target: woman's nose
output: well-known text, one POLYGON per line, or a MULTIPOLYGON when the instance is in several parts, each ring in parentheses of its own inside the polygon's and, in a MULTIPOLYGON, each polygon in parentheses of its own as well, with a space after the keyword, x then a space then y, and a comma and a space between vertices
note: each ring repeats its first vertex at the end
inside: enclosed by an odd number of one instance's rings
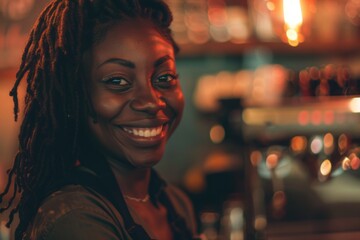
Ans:
POLYGON ((146 112, 151 114, 155 114, 160 110, 165 108, 166 104, 164 100, 159 93, 152 89, 144 89, 138 91, 134 99, 130 102, 130 106, 133 110, 137 111, 146 112))

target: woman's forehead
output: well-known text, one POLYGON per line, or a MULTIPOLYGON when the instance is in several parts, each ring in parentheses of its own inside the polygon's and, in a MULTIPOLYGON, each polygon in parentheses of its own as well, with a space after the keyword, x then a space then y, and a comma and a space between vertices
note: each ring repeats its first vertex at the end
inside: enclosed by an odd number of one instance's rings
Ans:
POLYGON ((109 58, 116 57, 121 57, 127 59, 131 59, 143 55, 144 57, 154 55, 155 58, 164 55, 169 55, 173 57, 174 53, 173 47, 166 37, 164 37, 150 21, 142 20, 136 20, 132 21, 128 21, 118 22, 110 27, 102 40, 93 46, 92 50, 93 64, 99 64, 109 58))

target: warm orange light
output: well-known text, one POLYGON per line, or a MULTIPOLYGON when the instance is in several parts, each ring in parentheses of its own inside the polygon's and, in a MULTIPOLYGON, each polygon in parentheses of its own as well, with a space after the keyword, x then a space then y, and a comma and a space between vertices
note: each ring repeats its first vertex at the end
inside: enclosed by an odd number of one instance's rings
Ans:
POLYGON ((309 112, 305 110, 303 110, 299 112, 298 117, 298 123, 303 126, 308 124, 309 122, 309 117, 310 119, 309 112))
POLYGON ((350 100, 349 106, 350 110, 355 113, 360 113, 360 98, 354 98, 350 100))
POLYGON ((326 133, 324 136, 323 140, 324 142, 324 146, 325 148, 329 148, 333 147, 334 142, 334 138, 332 134, 330 133, 326 133))
POLYGON ((338 147, 339 151, 341 154, 345 152, 348 148, 349 144, 349 140, 347 136, 345 134, 341 134, 338 139, 338 147))
POLYGON ((330 125, 334 123, 335 115, 333 110, 328 110, 324 112, 324 122, 326 125, 330 125))
POLYGON ((211 127, 210 134, 210 138, 213 143, 220 143, 224 140, 225 136, 225 131, 223 126, 218 124, 211 127))
POLYGON ((323 161, 320 166, 320 173, 324 176, 326 176, 330 174, 332 168, 332 164, 331 164, 330 160, 327 159, 323 161))
POLYGON ((306 149, 307 141, 306 137, 302 136, 294 136, 291 140, 291 150, 297 153, 303 152, 306 149))
POLYGON ((286 36, 290 45, 295 47, 296 46, 302 41, 300 31, 303 22, 302 11, 301 7, 300 0, 283 0, 283 10, 285 26, 286 36))
POLYGON ((354 153, 353 153, 349 155, 350 159, 350 165, 353 170, 358 170, 360 166, 360 160, 358 156, 354 153))
POLYGON ((303 20, 302 15, 300 0, 283 0, 284 16, 284 20, 288 27, 288 28, 295 29, 302 25, 303 20))
POLYGON ((266 164, 269 169, 274 169, 277 165, 279 161, 279 156, 277 154, 273 153, 272 153, 268 155, 266 159, 266 164))
POLYGON ((334 148, 334 138, 332 134, 330 133, 326 133, 324 136, 323 140, 324 144, 324 153, 329 155, 330 154, 333 152, 334 148))
POLYGON ((252 165, 254 166, 258 166, 260 163, 262 159, 262 155, 260 151, 256 150, 254 151, 252 151, 250 155, 250 160, 252 165))
POLYGON ((320 125, 322 121, 322 112, 318 110, 314 110, 313 112, 312 110, 311 117, 311 121, 313 125, 320 125))
POLYGON ((343 170, 347 170, 351 169, 351 160, 347 157, 345 157, 342 161, 342 168, 343 170))

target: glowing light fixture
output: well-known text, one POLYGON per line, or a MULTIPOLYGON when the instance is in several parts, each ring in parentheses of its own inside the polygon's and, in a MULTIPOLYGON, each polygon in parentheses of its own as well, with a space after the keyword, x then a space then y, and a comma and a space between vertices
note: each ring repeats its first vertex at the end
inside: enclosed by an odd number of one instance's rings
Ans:
POLYGON ((349 106, 350 110, 354 113, 360 113, 360 98, 354 98, 350 101, 349 106))
POLYGON ((305 41, 305 38, 311 39, 312 31, 315 25, 315 17, 317 10, 317 1, 315 0, 263 0, 266 4, 266 8, 270 15, 270 20, 271 18, 274 33, 283 41, 294 47, 305 41))
POLYGON ((290 45, 295 47, 299 45, 299 43, 303 41, 303 37, 300 31, 303 22, 302 11, 301 7, 300 0, 283 0, 283 10, 286 36, 289 44, 290 45))

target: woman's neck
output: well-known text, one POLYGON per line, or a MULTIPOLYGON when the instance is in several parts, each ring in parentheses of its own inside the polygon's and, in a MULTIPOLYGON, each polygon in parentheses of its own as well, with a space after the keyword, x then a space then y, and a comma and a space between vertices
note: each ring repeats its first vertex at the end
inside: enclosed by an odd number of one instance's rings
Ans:
POLYGON ((141 198, 145 197, 148 193, 150 178, 151 172, 151 168, 143 168, 139 169, 137 168, 127 168, 123 166, 117 161, 113 159, 108 159, 111 168, 115 176, 117 182, 123 194, 129 196, 137 198, 141 198))

